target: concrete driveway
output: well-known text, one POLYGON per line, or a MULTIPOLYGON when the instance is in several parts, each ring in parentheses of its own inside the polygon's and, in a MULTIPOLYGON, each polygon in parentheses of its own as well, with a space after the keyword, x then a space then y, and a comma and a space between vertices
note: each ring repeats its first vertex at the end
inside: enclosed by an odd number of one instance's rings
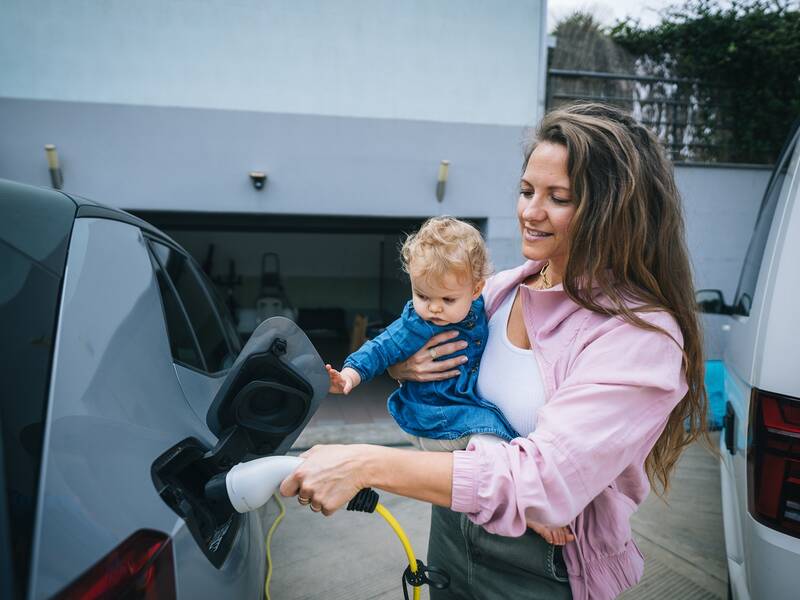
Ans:
MULTIPOLYGON (((329 518, 318 515, 290 500, 286 502, 287 515, 273 538, 274 573, 271 588, 273 600, 326 599, 386 600, 402 598, 401 575, 407 563, 401 544, 384 520, 377 515, 341 511, 329 518)), ((662 599, 667 598, 708 599, 725 598, 727 584, 718 469, 716 459, 699 443, 686 450, 679 464, 668 505, 652 494, 633 517, 633 528, 638 543, 646 558, 645 576, 639 586, 623 595, 626 600, 662 599)), ((406 531, 417 554, 425 561, 430 510, 426 504, 383 493, 380 500, 394 515, 406 531)), ((333 428, 309 428, 305 441, 314 441, 313 436, 325 438, 333 435, 333 428)), ((382 422, 374 434, 391 441, 391 426, 382 422)), ((354 430, 364 440, 369 438, 369 424, 362 424, 354 430)), ((277 514, 277 508, 272 502, 270 514, 277 514)), ((429 598, 426 589, 421 597, 429 598)))

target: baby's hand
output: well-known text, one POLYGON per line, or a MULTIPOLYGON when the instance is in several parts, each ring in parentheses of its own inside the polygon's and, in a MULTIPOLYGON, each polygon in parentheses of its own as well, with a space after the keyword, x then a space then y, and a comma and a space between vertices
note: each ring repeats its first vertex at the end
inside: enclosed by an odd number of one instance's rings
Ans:
POLYGON ((353 369, 346 367, 340 372, 332 368, 331 364, 325 364, 330 378, 330 383, 329 392, 336 394, 347 394, 360 383, 361 379, 357 371, 353 369))
POLYGON ((553 528, 549 528, 541 524, 529 521, 526 525, 542 537, 549 543, 555 545, 562 546, 569 542, 574 541, 574 537, 568 527, 553 528))

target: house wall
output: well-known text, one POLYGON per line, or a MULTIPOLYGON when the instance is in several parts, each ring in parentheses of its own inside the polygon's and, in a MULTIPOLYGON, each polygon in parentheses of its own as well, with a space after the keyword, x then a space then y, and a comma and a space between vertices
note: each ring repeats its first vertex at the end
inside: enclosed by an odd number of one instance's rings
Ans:
POLYGON ((519 125, 531 122, 543 111, 546 0, 405 0, 304 0, 300 2, 273 0, 102 0, 4 0, 0 25, 0 96, 4 97, 337 116, 519 125))
POLYGON ((726 300, 731 300, 735 292, 741 269, 755 223, 757 213, 771 173, 771 166, 728 166, 678 164, 675 169, 676 181, 683 199, 688 243, 693 265, 697 289, 720 289, 724 293, 726 300))
MULTIPOLYGON (((41 185, 50 184, 42 147, 46 142, 59 145, 66 190, 109 204, 131 210, 181 210, 246 213, 425 217, 443 213, 486 220, 485 232, 496 268, 505 268, 518 262, 518 231, 514 211, 517 181, 526 133, 524 127, 261 113, 254 112, 41 101, 0 98, 0 177, 41 185), (435 188, 439 160, 445 156, 452 161, 444 202, 436 201, 435 188), (264 191, 254 191, 247 174, 250 170, 265 170, 270 178, 264 191)), ((718 288, 731 298, 770 171, 766 168, 678 164, 675 177, 684 200, 689 245, 698 288, 718 288)))
POLYGON ((513 213, 525 132, 522 126, 412 121, 202 109, 0 98, 0 177, 41 185, 50 184, 42 147, 48 142, 58 145, 66 190, 115 206, 133 210, 173 210, 244 213, 425 217, 446 214, 485 220, 488 242, 499 267, 514 263, 518 253, 513 213), (438 203, 435 192, 440 160, 452 161, 444 200, 438 203), (269 179, 264 190, 255 191, 247 174, 254 169, 267 172, 269 179))
MULTIPOLYGON (((543 115, 546 53, 546 0, 451 0, 423 1, 360 0, 285 2, 274 0, 144 0, 134 3, 117 0, 9 0, 3 4, 0 37, 0 176, 41 185, 49 184, 42 145, 53 142, 59 149, 66 190, 128 209, 290 214, 424 217, 444 213, 490 220, 511 210, 524 127, 543 115), (441 160, 452 161, 444 203, 435 200, 436 177, 441 160), (266 171, 269 179, 265 190, 255 192, 247 175, 251 171, 266 171)), ((514 244, 506 227, 485 227, 502 265, 512 260, 514 244)))
MULTIPOLYGON (((519 262, 518 226, 513 211, 526 128, 541 116, 544 87, 544 0, 393 2, 387 0, 286 2, 186 0, 123 2, 119 0, 9 0, 3 4, 0 38, 0 177, 49 186, 43 144, 58 145, 66 190, 130 210, 170 210, 239 213, 425 217, 444 213, 481 220, 497 269, 519 262), (444 202, 435 200, 436 177, 441 159, 452 161, 444 202), (253 169, 268 173, 266 189, 254 191, 247 174, 253 169)), ((685 202, 689 245, 699 288, 718 288, 731 297, 769 171, 761 169, 677 165, 675 174, 685 202)))

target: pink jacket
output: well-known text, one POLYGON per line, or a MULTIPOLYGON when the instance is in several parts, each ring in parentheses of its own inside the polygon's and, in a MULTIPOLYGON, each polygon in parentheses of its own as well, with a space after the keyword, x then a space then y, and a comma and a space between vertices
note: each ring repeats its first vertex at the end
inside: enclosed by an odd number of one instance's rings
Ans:
MULTIPOLYGON (((574 600, 611 599, 640 580, 645 560, 632 539, 630 517, 647 495, 650 489, 643 463, 665 426, 670 412, 687 392, 681 348, 666 335, 629 325, 620 319, 588 311, 569 299, 560 285, 547 290, 520 289, 524 320, 545 387, 546 404, 539 409, 536 430, 529 436, 501 444, 471 443, 466 450, 454 452, 452 510, 465 513, 489 532, 518 537, 526 531, 526 519, 551 526, 571 525, 576 540, 563 548, 574 600)), ((484 293, 488 315, 492 315, 506 295, 543 265, 531 260, 520 267, 497 274, 487 282, 484 293)), ((639 313, 643 319, 664 329, 682 344, 683 338, 675 320, 665 312, 639 313)))

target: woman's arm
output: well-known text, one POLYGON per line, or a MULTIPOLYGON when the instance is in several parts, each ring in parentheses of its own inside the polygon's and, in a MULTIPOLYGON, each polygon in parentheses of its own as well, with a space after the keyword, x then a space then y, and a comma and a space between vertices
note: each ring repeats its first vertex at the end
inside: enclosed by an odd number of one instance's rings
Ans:
MULTIPOLYGON (((620 322, 587 344, 575 361, 569 374, 538 414, 536 429, 530 436, 502 444, 470 443, 466 451, 454 451, 452 509, 466 514, 489 532, 512 536, 521 535, 528 519, 554 528, 569 523, 599 494, 627 469, 634 465, 633 478, 641 478, 641 466, 661 433, 674 407, 686 395, 687 387, 682 365, 682 349, 667 335, 620 322)), ((671 317, 650 312, 646 319, 670 332, 678 341, 682 337, 671 317)))
POLYGON ((448 452, 423 452, 370 445, 326 445, 314 447, 300 456, 307 460, 284 480, 280 488, 281 494, 285 496, 299 495, 310 500, 314 505, 322 507, 323 514, 328 516, 343 506, 362 488, 371 487, 449 508, 451 501, 453 456, 448 452))
MULTIPOLYGON (((452 454, 410 451, 369 445, 327 445, 314 447, 302 455, 307 461, 281 484, 281 493, 285 496, 299 495, 312 500, 315 505, 321 505, 323 514, 330 515, 344 505, 362 488, 373 487, 442 506, 450 506, 452 485, 452 454)), ((457 330, 437 334, 408 359, 389 368, 389 374, 397 380, 426 381, 442 380, 459 375, 457 367, 468 359, 464 355, 442 360, 435 360, 430 350, 435 348, 436 359, 467 348, 467 341, 447 342, 458 336, 457 330)))
MULTIPOLYGON (((287 496, 299 493, 321 507, 327 516, 342 506, 363 487, 374 487, 462 511, 489 532, 518 537, 525 531, 528 519, 554 528, 569 523, 629 465, 643 463, 673 409, 687 391, 680 349, 670 337, 623 323, 587 346, 575 363, 571 374, 540 412, 536 431, 527 438, 518 438, 509 443, 471 442, 467 450, 450 453, 428 453, 370 446, 318 446, 307 452, 307 461, 281 484, 281 493, 287 496)), ((657 322, 680 340, 680 332, 668 323, 657 322)))

